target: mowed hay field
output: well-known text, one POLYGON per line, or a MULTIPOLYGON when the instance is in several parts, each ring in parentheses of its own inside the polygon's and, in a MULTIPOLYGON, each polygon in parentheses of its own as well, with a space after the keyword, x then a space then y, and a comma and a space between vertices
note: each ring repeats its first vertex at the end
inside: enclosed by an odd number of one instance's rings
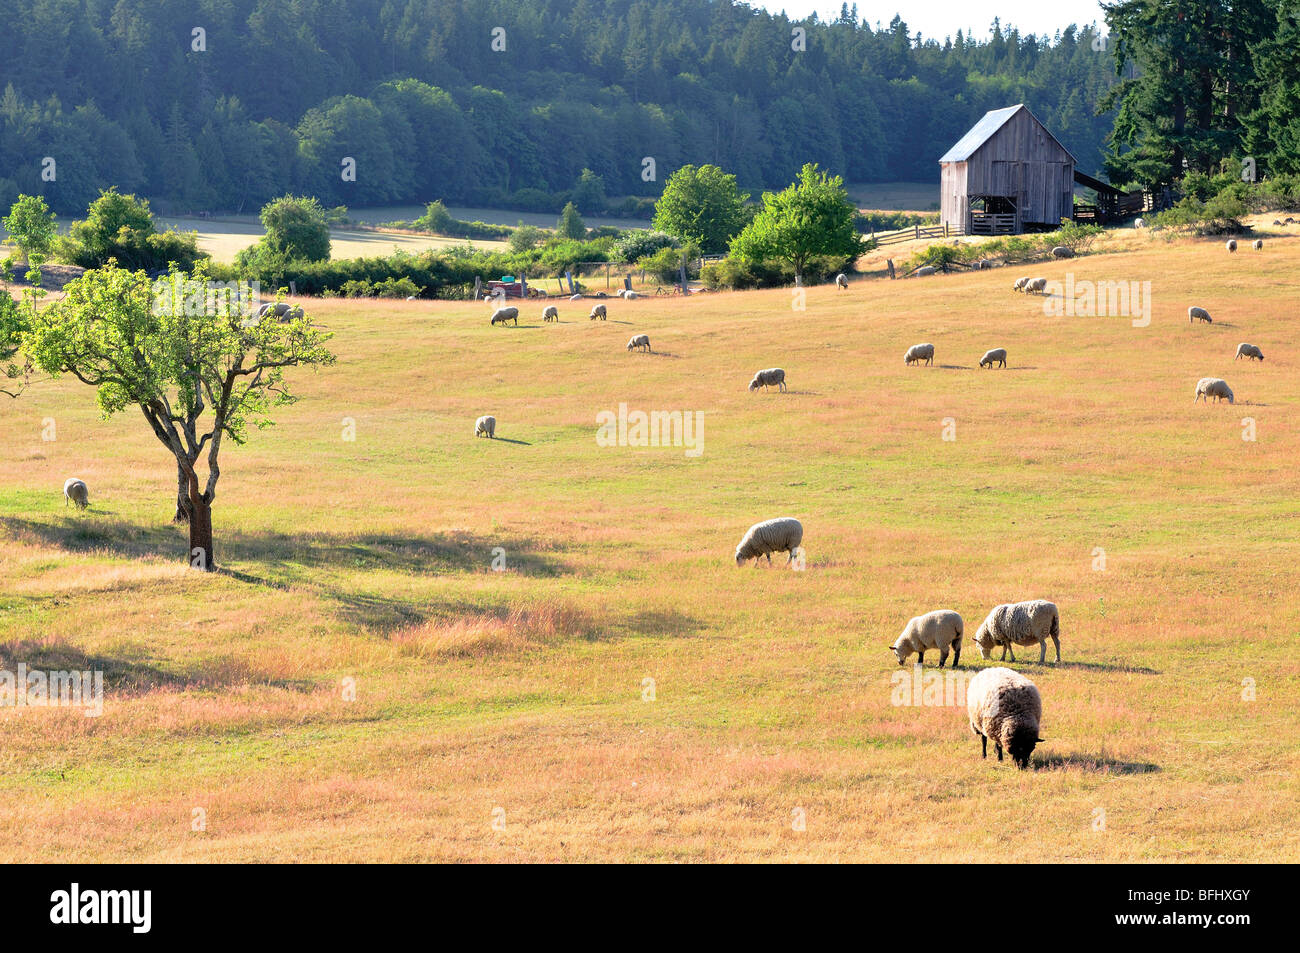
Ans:
POLYGON ((0 403, 0 668, 105 669, 105 713, 96 719, 68 709, 0 710, 0 854, 5 860, 1236 861, 1300 860, 1300 660, 1300 341, 1296 292, 1300 239, 1229 255, 1212 240, 953 276, 809 288, 803 312, 787 290, 609 302, 609 322, 588 322, 589 302, 558 302, 562 323, 548 326, 529 302, 519 328, 488 327, 489 308, 471 303, 311 301, 309 313, 334 331, 338 366, 294 377, 302 400, 242 448, 227 447, 214 515, 220 574, 187 571, 184 536, 169 524, 176 469, 136 414, 100 421, 90 389, 67 379, 0 403), (895 663, 887 648, 912 614, 952 607, 966 619, 963 671, 984 667, 971 636, 994 603, 1042 597, 1061 607, 1063 664, 1038 666, 1036 649, 1018 649, 1016 664, 1042 691, 1044 737, 1029 771, 982 758, 961 707, 893 705, 895 663), (1151 326, 1123 317, 1045 317, 1042 301, 1009 291, 1019 273, 1059 278, 1151 281, 1151 326), (702 411, 703 450, 598 446, 595 416, 624 402, 630 410, 702 411), (731 552, 751 522, 784 514, 803 520, 806 569, 735 567, 731 552), (1237 405, 1192 403, 1200 376, 1226 377, 1237 405), (784 366, 789 393, 747 393, 754 370, 784 366), (65 510, 60 488, 74 474, 90 484, 90 511, 65 510), (934 367, 904 367, 904 349, 923 340, 936 344, 934 367), (979 355, 997 345, 1009 350, 1007 370, 979 370, 979 355), (1232 361, 1242 340, 1263 348, 1264 364, 1232 361), (498 440, 474 439, 473 421, 494 413, 498 440), (633 332, 649 334, 654 354, 624 351, 633 332), (1213 325, 1188 325, 1188 305, 1208 307, 1213 325))

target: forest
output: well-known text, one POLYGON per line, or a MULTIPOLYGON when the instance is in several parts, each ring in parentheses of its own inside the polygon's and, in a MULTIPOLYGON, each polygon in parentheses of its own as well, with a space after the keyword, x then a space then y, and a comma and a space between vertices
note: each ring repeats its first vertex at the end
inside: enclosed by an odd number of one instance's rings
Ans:
POLYGON ((158 212, 219 211, 250 213, 285 192, 315 195, 326 205, 371 206, 432 201, 552 212, 572 198, 584 214, 621 210, 616 199, 657 196, 670 172, 686 163, 713 163, 730 171, 749 190, 783 187, 811 160, 851 182, 938 181, 938 157, 986 110, 1025 101, 1089 172, 1100 173, 1115 111, 1095 109, 1117 84, 1116 63, 1093 25, 1037 38, 995 21, 986 36, 931 39, 913 33, 898 16, 886 27, 866 24, 850 6, 833 22, 791 20, 727 0, 19 0, 0 2, 0 208, 22 193, 42 194, 60 214, 80 214, 106 186, 149 196, 158 212), (342 158, 355 159, 355 181, 343 180, 342 158))

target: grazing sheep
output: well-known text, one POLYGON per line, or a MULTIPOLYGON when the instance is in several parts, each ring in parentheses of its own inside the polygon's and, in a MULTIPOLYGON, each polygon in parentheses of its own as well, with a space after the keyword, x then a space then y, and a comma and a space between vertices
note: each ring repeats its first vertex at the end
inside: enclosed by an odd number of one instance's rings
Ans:
POLYGON ((270 315, 275 317, 279 322, 283 323, 301 318, 304 312, 300 306, 292 306, 285 302, 264 303, 259 309, 256 315, 260 318, 270 315))
POLYGON ((1031 279, 1030 277, 1026 276, 1027 277, 1022 277, 1016 280, 1012 287, 1014 291, 1023 291, 1025 287, 1031 279))
POLYGON ((621 296, 626 300, 632 300, 638 298, 638 292, 631 290, 626 290, 621 296))
POLYGON ((80 509, 88 508, 88 488, 85 482, 78 478, 70 478, 65 483, 64 489, 65 499, 65 509, 70 502, 74 504, 80 509))
POLYGON ((1057 246, 1051 249, 1052 258, 1063 259, 1073 258, 1075 254, 1071 248, 1064 246, 1057 246))
POLYGON ((771 564, 771 553, 785 551, 789 553, 788 562, 792 562, 795 550, 800 547, 804 529, 798 519, 785 517, 772 519, 757 523, 750 527, 736 548, 735 559, 737 566, 742 566, 748 559, 753 558, 757 567, 760 558, 766 556, 771 564))
POLYGON ((558 310, 556 306, 550 305, 545 308, 542 314, 542 318, 544 322, 558 322, 558 310))
POLYGON ((1262 362, 1264 358, 1262 351, 1259 347, 1248 343, 1240 343, 1233 360, 1236 360, 1245 357, 1249 360, 1258 360, 1262 362))
POLYGON ((837 287, 843 290, 847 290, 848 286, 848 280, 846 274, 841 273, 836 276, 835 281, 837 287))
POLYGON ((639 334, 632 337, 629 341, 626 347, 629 352, 635 349, 643 349, 647 352, 651 351, 650 341, 647 334, 639 334))
POLYGON ((991 260, 987 259, 981 259, 977 262, 976 267, 981 270, 991 269, 991 268, 995 267, 995 263, 991 260))
POLYGON ((1043 277, 1037 277, 1029 280, 1024 287, 1025 293, 1043 293, 1047 285, 1047 278, 1043 277))
POLYGON ((485 435, 490 439, 494 438, 496 421, 494 416, 486 415, 481 417, 476 421, 475 430, 475 436, 485 435))
POLYGON ((1253 241, 1252 246, 1253 250, 1257 251, 1262 250, 1263 246, 1263 239, 1257 239, 1253 241))
POLYGON ((762 387, 775 386, 783 393, 786 389, 785 372, 782 368, 771 368, 757 371, 747 388, 752 392, 762 387))
POLYGON ((1195 320, 1200 320, 1206 323, 1212 323, 1212 318, 1206 309, 1197 306, 1193 306, 1188 308, 1189 319, 1189 323, 1194 323, 1195 320))
POLYGON ((975 641, 983 658, 989 659, 996 645, 1003 645, 1001 660, 1005 660, 1009 651, 1013 663, 1015 660, 1012 644, 1024 646, 1040 644, 1040 665, 1045 663, 1047 637, 1051 637, 1056 649, 1056 661, 1060 663, 1059 614, 1055 604, 1045 600, 1031 600, 1017 603, 997 605, 988 615, 977 631, 975 641))
POLYGON ((589 317, 593 322, 598 316, 602 320, 607 320, 607 314, 606 305, 602 303, 594 306, 589 317))
POLYGON ((918 654, 918 665, 924 665, 924 652, 928 649, 938 649, 940 653, 939 667, 943 668, 951 647, 953 651, 953 668, 958 667, 964 626, 961 616, 953 610, 936 610, 909 620, 898 638, 889 646, 896 656, 900 667, 914 653, 918 654))
POLYGON ((569 297, 569 301, 577 301, 581 300, 583 296, 580 294, 574 294, 569 297))
POLYGON ((982 758, 987 758, 987 741, 992 738, 999 761, 1003 760, 1003 750, 1007 751, 1019 769, 1027 769, 1034 746, 1043 741, 1040 736, 1041 698, 1037 689, 1029 679, 1009 668, 994 667, 980 671, 968 683, 966 693, 969 724, 973 733, 981 738, 982 758))
POLYGON ((517 327, 519 311, 518 307, 511 306, 497 309, 491 317, 490 323, 493 327, 499 323, 503 325, 508 321, 512 320, 517 327))
POLYGON ((934 346, 930 343, 924 343, 911 346, 905 354, 905 365, 909 365, 915 362, 923 361, 927 364, 933 364, 934 346))
POLYGON ((980 368, 985 366, 992 367, 997 363, 1002 367, 1006 367, 1006 350, 1003 348, 995 348, 986 352, 979 362, 980 368))
POLYGON ((1237 242, 1234 238, 1227 241, 1227 242, 1225 247, 1229 253, 1234 253, 1237 249, 1237 242))
POLYGON ((937 269, 933 266, 924 266, 919 268, 914 272, 914 276, 927 276, 934 275, 937 269))
POLYGON ((1235 403, 1235 398, 1232 390, 1223 379, 1206 377, 1199 380, 1196 386, 1194 402, 1204 398, 1208 404, 1210 397, 1214 397, 1216 403, 1223 399, 1227 399, 1230 404, 1235 403))
POLYGON ((1135 228, 1142 228, 1146 226, 1145 219, 1139 217, 1135 220, 1134 225, 1135 228))

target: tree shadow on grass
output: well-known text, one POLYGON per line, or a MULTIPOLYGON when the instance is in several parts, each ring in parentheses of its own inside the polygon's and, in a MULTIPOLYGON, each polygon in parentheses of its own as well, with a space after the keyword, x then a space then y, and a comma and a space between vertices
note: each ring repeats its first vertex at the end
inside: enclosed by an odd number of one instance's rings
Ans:
POLYGON ((1153 773, 1162 771, 1158 765, 1147 762, 1129 762, 1095 755, 1075 753, 1064 755, 1050 755, 1034 758, 1032 762, 1034 770, 1054 770, 1072 768, 1078 768, 1086 772, 1106 774, 1131 775, 1153 773))
POLYGON ((28 671, 57 672, 103 671, 104 692, 119 695, 136 695, 159 689, 185 690, 198 689, 215 689, 248 684, 266 685, 306 693, 316 687, 312 680, 273 678, 232 657, 221 657, 196 660, 186 669, 169 671, 131 657, 129 650, 120 657, 87 653, 62 641, 46 642, 22 640, 0 645, 0 669, 16 673, 18 664, 23 663, 28 671))
POLYGON ((698 632, 702 624, 698 619, 681 612, 670 610, 649 610, 619 618, 619 628, 624 630, 630 636, 640 637, 651 636, 664 636, 679 637, 693 635, 698 632))

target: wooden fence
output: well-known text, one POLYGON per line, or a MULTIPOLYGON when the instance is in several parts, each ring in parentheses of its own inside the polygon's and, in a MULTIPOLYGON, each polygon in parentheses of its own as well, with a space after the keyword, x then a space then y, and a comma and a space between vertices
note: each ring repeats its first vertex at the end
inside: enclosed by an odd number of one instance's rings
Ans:
POLYGON ((872 238, 878 246, 887 245, 905 241, 944 238, 963 235, 963 231, 960 227, 943 224, 930 226, 916 225, 902 229, 886 232, 871 232, 868 237, 872 238))

